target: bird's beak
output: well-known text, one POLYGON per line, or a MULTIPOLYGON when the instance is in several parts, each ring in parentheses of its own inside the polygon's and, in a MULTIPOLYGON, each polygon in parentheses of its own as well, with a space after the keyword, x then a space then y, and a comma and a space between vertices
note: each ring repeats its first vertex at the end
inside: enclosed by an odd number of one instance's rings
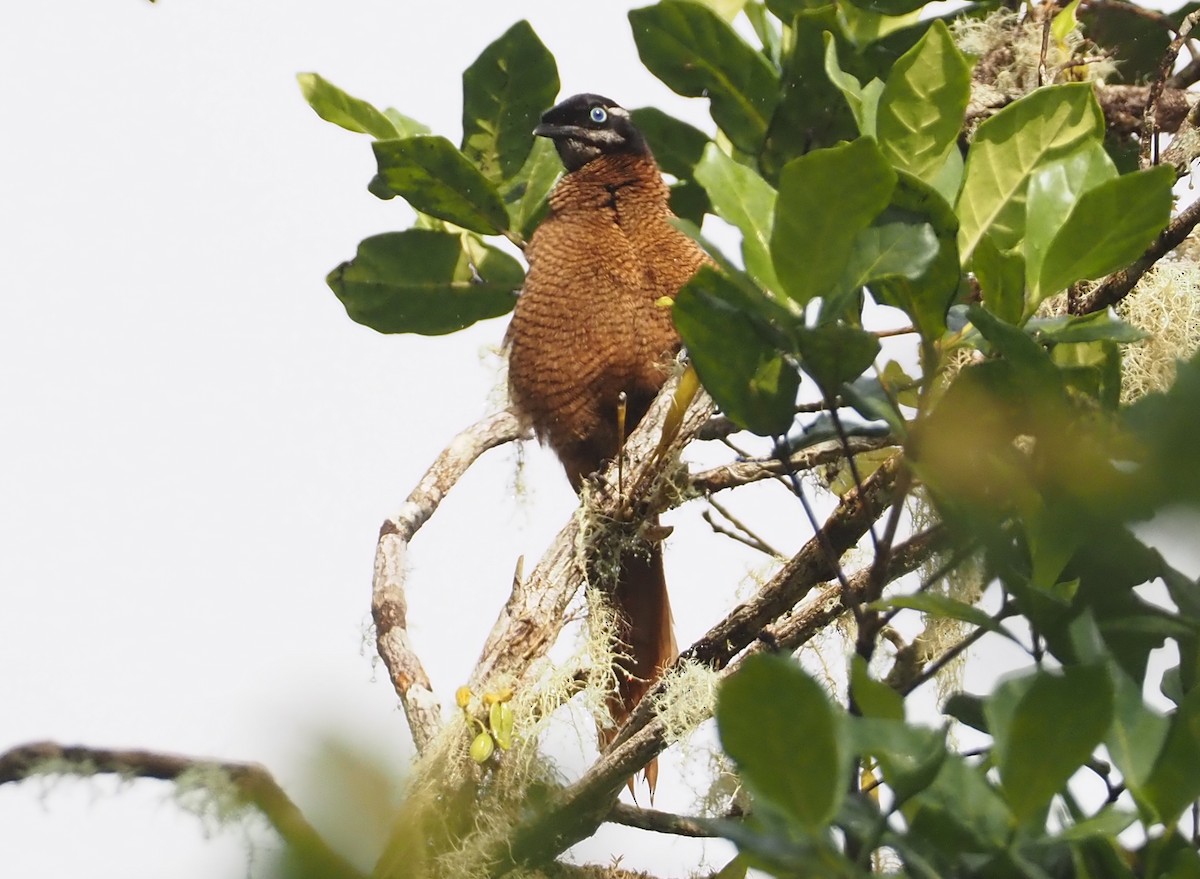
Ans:
POLYGON ((577 126, 560 125, 542 122, 536 126, 532 133, 536 136, 551 138, 567 136, 571 135, 577 130, 577 126))

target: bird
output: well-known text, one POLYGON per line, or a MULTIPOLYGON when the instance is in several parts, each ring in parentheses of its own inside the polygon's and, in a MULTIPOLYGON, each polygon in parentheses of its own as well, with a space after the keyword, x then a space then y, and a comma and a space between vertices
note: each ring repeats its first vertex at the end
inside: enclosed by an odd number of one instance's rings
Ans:
MULTIPOLYGON (((694 240, 673 225, 667 184, 646 141, 629 112, 610 98, 587 92, 567 98, 545 112, 532 134, 551 139, 566 171, 549 196, 548 212, 524 249, 529 267, 507 331, 509 393, 514 410, 557 455, 574 490, 579 491, 587 478, 618 456, 625 437, 644 415, 666 380, 681 343, 664 298, 671 299, 709 258, 694 240)), ((623 650, 616 662, 618 686, 607 707, 616 726, 600 730, 602 746, 610 744, 615 732, 677 654, 662 558, 661 531, 656 517, 645 531, 656 536, 643 551, 622 553, 617 578, 609 593, 623 650)), ((652 799, 657 782, 657 764, 652 762, 643 772, 652 799)))

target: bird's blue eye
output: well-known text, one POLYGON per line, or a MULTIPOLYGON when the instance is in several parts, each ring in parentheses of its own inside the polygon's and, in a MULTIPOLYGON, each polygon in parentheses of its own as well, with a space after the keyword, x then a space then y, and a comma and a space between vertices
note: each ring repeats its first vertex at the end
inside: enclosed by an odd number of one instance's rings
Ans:
POLYGON ((601 124, 607 121, 608 115, 607 111, 602 106, 593 106, 590 111, 590 118, 594 123, 601 124))

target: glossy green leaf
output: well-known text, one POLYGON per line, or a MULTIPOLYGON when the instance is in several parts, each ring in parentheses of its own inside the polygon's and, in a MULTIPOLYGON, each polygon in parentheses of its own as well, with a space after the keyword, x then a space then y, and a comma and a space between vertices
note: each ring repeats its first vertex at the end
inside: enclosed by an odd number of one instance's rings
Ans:
POLYGON ((496 249, 473 242, 478 257, 473 261, 464 249, 462 236, 452 233, 412 229, 369 237, 360 243, 356 257, 333 270, 326 280, 353 320, 383 333, 414 333, 436 335, 457 331, 477 321, 502 315, 512 310, 524 274, 517 260, 496 249))
POLYGON ((1024 821, 1042 809, 1100 744, 1112 721, 1114 700, 1112 684, 1106 669, 1100 665, 1067 667, 1059 674, 1039 672, 1027 678, 1001 684, 987 704, 988 721, 995 742, 994 751, 1005 797, 1018 821, 1024 821), (1004 699, 1005 690, 1012 691, 1016 699, 1004 699), (1069 718, 1069 728, 1062 729, 1063 718, 1069 718))
POLYGON ((1061 157, 1079 146, 1103 137, 1104 120, 1089 82, 1041 88, 1003 109, 980 125, 968 154, 963 188, 957 205, 960 219, 959 248, 964 263, 970 258, 983 235, 990 231, 998 248, 1006 250, 1018 245, 1024 236, 1026 194, 1032 174, 1045 163, 1061 157))
POLYGON ((1170 219, 1175 171, 1170 165, 1161 165, 1105 182, 1084 192, 1047 249, 1036 284, 1033 306, 1042 299, 1080 280, 1098 278, 1128 264, 1138 257, 1166 226, 1170 219))
POLYGON ((812 152, 789 163, 782 172, 770 246, 777 276, 785 293, 798 303, 805 304, 815 297, 829 295, 837 291, 851 257, 858 234, 869 225, 889 203, 898 178, 872 139, 862 138, 850 143, 812 152), (845 187, 845 180, 855 180, 854 187, 845 187), (830 205, 837 205, 837 211, 829 210, 830 205))
POLYGON ((1027 269, 1028 285, 1032 288, 1036 283, 1047 248, 1084 192, 1118 176, 1115 166, 1100 141, 1089 141, 1062 158, 1045 164, 1032 174, 1029 184, 1026 206, 1026 232, 1023 249, 1027 269))
POLYGON ((801 357, 801 366, 816 382, 826 396, 831 398, 837 395, 843 384, 854 381, 872 365, 880 349, 879 340, 873 335, 856 327, 840 324, 829 324, 812 329, 798 327, 793 332, 796 345, 796 353, 801 357))
POLYGON ((750 151, 759 157, 760 170, 769 182, 777 182, 785 164, 799 156, 854 138, 858 133, 858 126, 841 93, 826 74, 825 33, 833 34, 837 43, 837 52, 844 69, 851 71, 854 48, 844 35, 837 8, 832 3, 801 11, 791 22, 790 44, 784 59, 779 91, 781 96, 772 116, 761 151, 750 151))
POLYGON ((559 90, 559 79, 555 59, 538 37, 527 21, 521 20, 488 46, 463 73, 462 152, 494 184, 514 176, 525 163, 533 142, 531 134, 542 112, 551 106, 559 90))
POLYGON ((431 133, 430 127, 400 112, 394 108, 388 107, 383 110, 383 114, 395 128, 396 134, 390 137, 409 137, 431 133))
POLYGON ((846 789, 846 759, 840 719, 824 690, 793 661, 779 656, 755 655, 746 660, 739 671, 720 687, 716 712, 722 745, 739 767, 742 778, 753 793, 812 833, 821 830, 835 813, 846 789))
POLYGON ((778 77, 768 61, 750 46, 721 18, 706 7, 684 0, 663 0, 656 5, 630 11, 629 17, 640 58, 647 68, 677 93, 690 97, 707 96, 710 100, 713 119, 737 147, 747 153, 756 154, 764 138, 778 95, 778 77))
POLYGON ((1018 249, 1001 252, 991 235, 984 235, 979 241, 974 253, 971 267, 980 285, 983 303, 989 312, 1009 323, 1019 323, 1025 308, 1025 261, 1018 249))
POLYGON ((693 178, 694 170, 711 140, 705 132, 654 107, 646 107, 630 111, 633 121, 648 143, 661 169, 680 180, 689 180, 693 178))
POLYGON ((760 435, 784 434, 792 423, 799 376, 774 345, 767 341, 745 300, 745 295, 732 280, 704 266, 678 294, 672 310, 673 319, 701 381, 723 411, 738 424, 760 435))
POLYGON ((872 80, 874 87, 869 89, 864 87, 855 76, 842 70, 838 62, 837 53, 837 42, 832 33, 825 31, 825 71, 828 78, 841 93, 855 119, 860 134, 872 137, 876 136, 876 120, 878 103, 884 87, 882 81, 872 80))
POLYGON ((894 166, 929 182, 942 168, 950 151, 957 148, 957 140, 970 95, 970 65, 955 45, 945 24, 937 20, 914 47, 897 60, 886 82, 878 104, 876 131, 882 151, 894 166))
POLYGON ((368 102, 353 97, 315 73, 300 73, 297 77, 303 96, 317 114, 323 119, 353 132, 369 134, 378 139, 396 138, 401 134, 385 115, 368 102))
POLYGON ((900 308, 908 315, 926 343, 934 343, 946 330, 946 314, 962 282, 957 246, 958 219, 949 205, 932 187, 914 176, 900 171, 890 204, 873 225, 886 220, 903 228, 908 244, 908 256, 905 269, 870 279, 868 283, 872 293, 880 303, 900 308))
POLYGON ((380 175, 388 188, 408 201, 416 210, 482 234, 499 234, 509 227, 510 219, 505 205, 497 191, 475 166, 447 139, 437 136, 421 136, 394 140, 374 141, 373 145, 380 175))
POLYGON ((1156 819, 1169 826, 1174 824, 1184 809, 1200 797, 1200 687, 1189 692, 1170 718, 1170 724, 1164 744, 1142 789, 1143 800, 1153 808, 1156 819))
POLYGON ((1053 17, 1051 27, 1051 35, 1060 45, 1065 46, 1067 38, 1070 34, 1079 24, 1076 14, 1079 4, 1079 0, 1072 0, 1053 17))
POLYGON ((776 191, 753 170, 736 162, 721 151, 716 144, 710 143, 695 170, 695 178, 705 189, 718 216, 735 226, 742 234, 742 252, 746 270, 761 286, 769 290, 778 291, 779 287, 771 260, 770 249, 771 230, 774 222, 776 191))
POLYGON ((509 214, 511 228, 527 241, 547 210, 547 199, 563 169, 553 142, 545 138, 537 138, 521 171, 504 185, 501 195, 509 214))
POLYGON ((730 22, 736 18, 746 4, 747 0, 697 0, 710 9, 724 20, 730 22))

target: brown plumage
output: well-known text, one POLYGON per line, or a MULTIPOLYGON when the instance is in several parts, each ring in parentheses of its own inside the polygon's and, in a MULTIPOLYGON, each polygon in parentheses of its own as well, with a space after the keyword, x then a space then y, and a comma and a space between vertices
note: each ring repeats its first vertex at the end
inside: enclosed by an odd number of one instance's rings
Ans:
MULTIPOLYGON (((526 250, 530 268, 508 332, 510 391, 513 403, 562 462, 572 486, 578 491, 584 478, 615 458, 623 440, 618 425, 618 396, 627 394, 626 432, 632 431, 666 380, 669 362, 681 345, 668 310, 657 301, 674 296, 707 258, 699 246, 669 223, 668 191, 654 158, 625 110, 607 98, 586 94, 569 98, 545 113, 534 134, 553 138, 567 172, 551 194, 549 215, 536 230, 526 250)), ((610 710, 619 725, 677 654, 659 544, 654 541, 645 553, 625 552, 611 597, 620 621, 619 632, 631 658, 618 667, 619 697, 610 700, 610 710)), ((653 763, 646 772, 652 796, 657 774, 653 763)))

